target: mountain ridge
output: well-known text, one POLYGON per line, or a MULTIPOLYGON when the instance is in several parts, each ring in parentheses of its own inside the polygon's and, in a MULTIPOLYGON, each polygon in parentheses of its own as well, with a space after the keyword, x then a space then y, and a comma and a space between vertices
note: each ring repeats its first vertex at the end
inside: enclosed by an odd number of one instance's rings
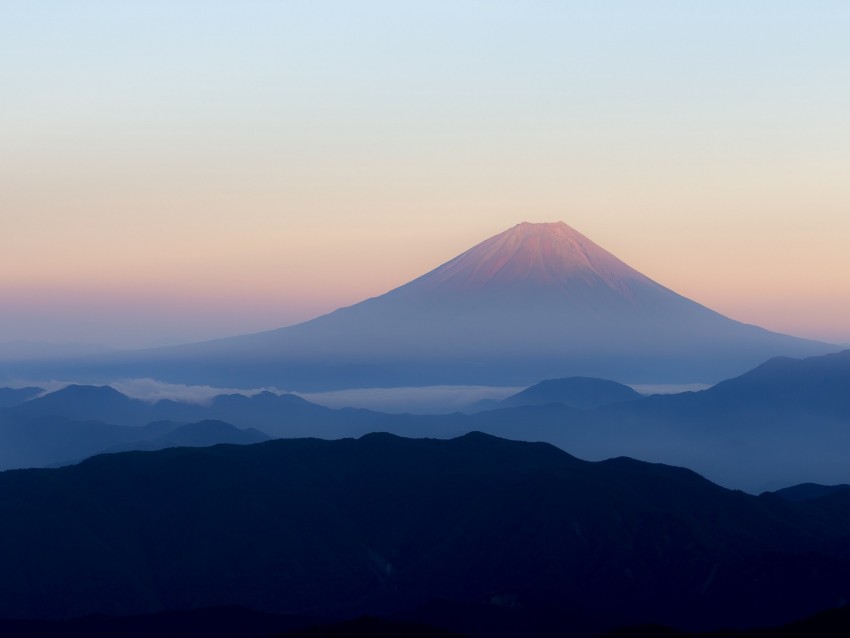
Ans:
POLYGON ((620 458, 600 463, 582 461, 550 445, 509 441, 477 432, 451 440, 405 438, 379 432, 353 440, 286 439, 246 446, 225 445, 100 455, 69 468, 0 472, 0 544, 17 550, 0 554, 0 569, 11 577, 0 579, 0 618, 64 618, 95 613, 119 615, 236 604, 268 612, 346 618, 368 613, 390 616, 440 599, 480 605, 491 617, 512 600, 527 620, 544 611, 578 633, 646 622, 663 622, 695 629, 787 621, 828 607, 849 591, 850 563, 843 540, 850 534, 850 494, 836 493, 831 499, 794 503, 777 496, 752 496, 723 488, 686 469, 620 458))

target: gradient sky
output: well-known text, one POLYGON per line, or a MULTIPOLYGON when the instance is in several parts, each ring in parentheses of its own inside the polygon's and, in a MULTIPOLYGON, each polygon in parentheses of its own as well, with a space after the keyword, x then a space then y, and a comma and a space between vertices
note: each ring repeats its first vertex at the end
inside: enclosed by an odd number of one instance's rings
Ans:
POLYGON ((176 343, 275 328, 385 292, 521 221, 564 221, 660 283, 734 318, 802 336, 850 343, 850 2, 747 0, 542 2, 440 1, 54 1, 0 3, 0 341, 26 340, 98 342, 123 347, 176 343))

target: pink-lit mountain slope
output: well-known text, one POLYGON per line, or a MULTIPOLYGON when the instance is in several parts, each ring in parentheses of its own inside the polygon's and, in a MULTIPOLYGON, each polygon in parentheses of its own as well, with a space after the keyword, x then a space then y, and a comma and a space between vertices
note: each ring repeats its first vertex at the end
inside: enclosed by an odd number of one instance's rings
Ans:
POLYGON ((566 298, 580 296, 590 289, 595 289, 594 295, 606 295, 612 291, 618 297, 634 298, 633 286, 638 283, 659 286, 562 222, 533 224, 522 223, 481 243, 431 272, 398 289, 407 293, 426 294, 433 292, 465 295, 523 289, 531 291, 543 291, 552 296, 561 295, 566 298))
POLYGON ((624 382, 711 382, 741 373, 776 355, 802 356, 834 351, 837 347, 774 333, 731 320, 654 282, 563 223, 532 224, 522 223, 481 243, 429 273, 383 295, 294 326, 262 333, 137 353, 135 360, 123 362, 126 374, 144 374, 177 381, 249 385, 272 384, 291 389, 448 384, 530 384, 543 379, 578 375, 602 377, 624 382))

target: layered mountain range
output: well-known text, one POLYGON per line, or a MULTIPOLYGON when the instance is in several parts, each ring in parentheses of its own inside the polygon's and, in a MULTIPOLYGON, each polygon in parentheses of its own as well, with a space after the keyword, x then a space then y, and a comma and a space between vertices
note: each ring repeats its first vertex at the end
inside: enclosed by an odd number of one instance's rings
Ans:
MULTIPOLYGON (((475 414, 415 415, 320 407, 292 394, 221 395, 201 404, 131 399, 112 388, 72 385, 48 394, 35 387, 0 391, 0 467, 59 464, 65 467, 0 472, 0 609, 0 634, 23 637, 140 636, 401 636, 489 638, 590 637, 628 626, 623 636, 680 635, 684 632, 777 625, 846 604, 850 597, 850 490, 846 451, 850 446, 850 351, 801 359, 777 358, 701 392, 645 396, 610 380, 570 377, 541 382, 475 414), (672 462, 752 493, 767 484, 786 488, 756 496, 724 488, 672 462), (340 440, 301 439, 263 440, 306 435, 340 440), (67 463, 104 451, 80 463, 67 463)), ((849 627, 846 608, 764 635, 815 636, 826 626, 849 627)))
POLYGON ((833 346, 780 334, 737 322, 682 296, 649 279, 564 223, 522 223, 481 243, 434 270, 387 293, 300 324, 267 332, 180 346, 127 353, 113 353, 73 363, 65 359, 51 368, 41 361, 34 370, 51 376, 104 382, 119 377, 150 377, 180 383, 199 383, 230 387, 276 386, 294 390, 448 384, 527 385, 548 377, 591 376, 633 383, 714 382, 742 372, 775 355, 804 356, 838 350, 833 346))
POLYGON ((75 461, 103 451, 229 442, 254 442, 263 436, 341 438, 379 431, 411 436, 447 438, 477 430, 512 439, 549 442, 583 458, 595 460, 622 455, 689 467, 724 485, 755 492, 808 482, 832 484, 850 482, 846 452, 850 447, 850 351, 804 359, 774 358, 746 373, 702 391, 644 397, 625 386, 602 379, 570 378, 541 382, 478 413, 434 415, 388 414, 360 409, 329 409, 292 394, 221 395, 202 405, 163 400, 153 403, 130 398, 109 387, 73 386, 30 399, 31 388, 18 394, 18 404, 0 409, 0 468, 44 466, 75 461))

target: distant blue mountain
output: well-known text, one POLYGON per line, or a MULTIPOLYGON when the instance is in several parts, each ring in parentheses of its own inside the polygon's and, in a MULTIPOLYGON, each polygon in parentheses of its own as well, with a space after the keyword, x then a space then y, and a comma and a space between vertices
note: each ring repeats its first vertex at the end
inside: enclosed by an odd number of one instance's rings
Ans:
POLYGON ((22 388, 0 388, 0 408, 11 407, 24 402, 44 392, 43 388, 33 387, 26 387, 22 388))
POLYGON ((254 427, 274 436, 303 436, 320 435, 329 427, 336 427, 345 435, 347 427, 372 420, 381 415, 364 410, 335 410, 314 404, 294 394, 279 394, 263 392, 249 396, 238 394, 221 394, 202 404, 163 400, 151 402, 131 398, 108 386, 70 385, 62 389, 15 406, 8 412, 22 418, 45 418, 54 416, 80 421, 90 420, 123 425, 143 425, 156 421, 195 422, 205 420, 225 421, 242 428, 254 427))
MULTIPOLYGON (((120 352, 71 361, 32 365, 28 374, 105 382, 116 378, 149 377, 172 382, 231 387, 282 387, 303 391, 348 388, 459 384, 474 385, 527 386, 542 379, 587 376, 639 383, 715 382, 740 373, 775 355, 807 356, 835 351, 837 346, 782 335, 733 320, 684 297, 646 277, 564 223, 534 224, 522 223, 483 242, 423 276, 386 293, 297 325, 262 333, 137 352, 120 352)), ((12 364, 7 372, 20 375, 28 369, 12 364)))
POLYGON ((550 403, 559 403, 575 408, 588 409, 621 402, 637 400, 644 396, 628 386, 608 380, 584 377, 568 377, 570 378, 545 380, 511 396, 499 402, 498 407, 515 407, 531 405, 544 405, 550 403))
POLYGON ((637 401, 600 407, 587 416, 569 416, 560 428, 548 426, 544 438, 587 458, 602 458, 618 451, 645 459, 686 465, 726 484, 756 491, 779 488, 794 483, 816 482, 826 484, 850 482, 850 467, 846 462, 850 444, 850 355, 849 351, 802 359, 773 359, 738 377, 724 381, 704 391, 650 396, 637 401))
POLYGON ((803 483, 778 490, 772 493, 788 500, 796 502, 809 501, 829 496, 837 492, 850 491, 850 485, 846 484, 834 485, 824 485, 812 483, 803 483))
MULTIPOLYGON (((269 439, 269 435, 248 425, 241 428, 215 419, 211 414, 236 414, 241 422, 265 419, 271 425, 280 424, 280 415, 261 397, 254 402, 243 396, 248 408, 244 410, 240 399, 222 396, 211 402, 222 409, 168 401, 161 401, 153 404, 128 397, 110 387, 71 385, 57 391, 0 410, 0 469, 53 466, 75 462, 106 450, 155 449, 176 446, 202 446, 223 443, 254 443, 269 439), (258 412, 263 418, 252 419, 258 412)), ((294 432, 298 427, 294 421, 300 415, 296 410, 285 419, 294 432)), ((278 401, 289 406, 303 401, 295 396, 278 401)), ((326 409, 313 406, 319 412, 326 409)))
MULTIPOLYGON (((129 451, 151 451, 164 449, 172 447, 203 447, 221 444, 232 444, 247 445, 270 440, 270 436, 253 428, 241 429, 221 421, 207 420, 196 423, 190 423, 181 425, 164 423, 168 430, 161 434, 129 443, 118 444, 102 451, 110 453, 129 451)), ((158 423, 151 426, 161 425, 158 423)))
POLYGON ((16 405, 13 410, 15 414, 27 417, 45 417, 56 416, 74 420, 92 420, 129 425, 141 425, 151 420, 145 418, 144 413, 150 405, 145 402, 132 399, 109 386, 92 386, 72 384, 58 390, 16 405))

